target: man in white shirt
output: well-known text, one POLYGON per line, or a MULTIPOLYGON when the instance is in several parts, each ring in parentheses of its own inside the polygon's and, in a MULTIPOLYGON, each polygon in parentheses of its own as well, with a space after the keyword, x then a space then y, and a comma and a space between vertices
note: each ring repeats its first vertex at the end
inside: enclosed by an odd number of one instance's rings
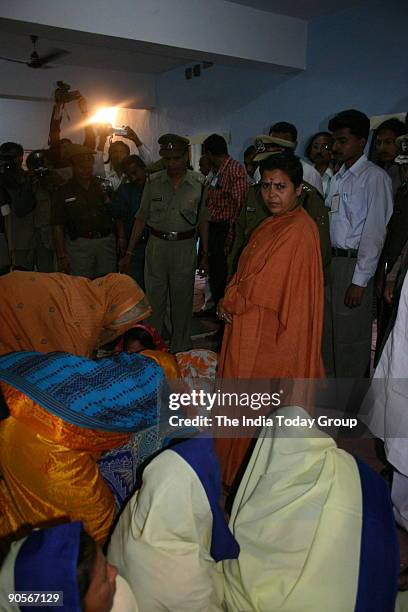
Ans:
POLYGON ((332 136, 327 132, 318 132, 311 137, 305 151, 306 156, 320 175, 322 180, 324 195, 325 199, 329 193, 330 183, 334 173, 332 167, 332 136))
POLYGON ((332 280, 331 293, 327 296, 332 315, 332 338, 325 329, 324 354, 325 363, 329 375, 334 373, 338 377, 364 377, 368 371, 371 347, 373 299, 373 279, 385 239, 387 223, 392 213, 393 203, 391 181, 386 172, 368 160, 364 153, 371 123, 365 113, 352 109, 341 112, 329 121, 328 128, 333 136, 333 155, 342 165, 332 180, 326 204, 330 209, 330 232, 332 247, 332 280), (334 361, 331 365, 330 352, 332 348, 334 361))
MULTIPOLYGON (((122 161, 131 154, 129 145, 122 140, 116 140, 110 144, 108 151, 108 159, 105 163, 103 158, 106 141, 108 137, 112 132, 111 126, 107 125, 99 128, 99 141, 95 158, 95 162, 94 171, 97 176, 104 177, 110 181, 113 190, 116 192, 120 185, 127 180, 121 166, 122 161)), ((146 165, 153 163, 154 159, 149 149, 140 139, 134 130, 126 125, 126 134, 125 138, 133 142, 137 150, 139 156, 146 165)))

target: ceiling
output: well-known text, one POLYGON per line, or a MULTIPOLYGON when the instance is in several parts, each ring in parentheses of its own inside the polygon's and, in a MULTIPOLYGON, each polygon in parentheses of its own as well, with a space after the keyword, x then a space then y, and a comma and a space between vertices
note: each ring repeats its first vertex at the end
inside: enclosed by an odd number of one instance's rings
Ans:
POLYGON ((363 0, 226 0, 228 1, 265 11, 281 14, 308 20, 318 17, 322 15, 344 10, 351 6, 359 4, 363 0))
MULTIPOLYGON (((30 34, 38 35, 37 52, 42 56, 56 49, 67 49, 71 54, 57 60, 58 65, 80 66, 88 68, 157 74, 188 64, 205 60, 216 61, 215 58, 185 50, 132 40, 75 31, 0 18, 0 55, 16 59, 28 60, 32 51, 32 45, 29 39, 30 34)), ((226 0, 258 9, 305 19, 311 19, 326 13, 338 11, 360 2, 362 0, 226 0)), ((3 63, 0 59, 0 68, 3 63)))
POLYGON ((56 49, 64 49, 70 51, 70 55, 57 60, 57 65, 68 65, 99 69, 158 74, 190 62, 201 61, 187 53, 162 46, 131 40, 67 30, 41 25, 26 24, 9 20, 0 19, 0 56, 9 57, 15 59, 28 60, 32 51, 32 44, 29 38, 30 33, 40 36, 36 48, 40 56, 44 55, 56 49))

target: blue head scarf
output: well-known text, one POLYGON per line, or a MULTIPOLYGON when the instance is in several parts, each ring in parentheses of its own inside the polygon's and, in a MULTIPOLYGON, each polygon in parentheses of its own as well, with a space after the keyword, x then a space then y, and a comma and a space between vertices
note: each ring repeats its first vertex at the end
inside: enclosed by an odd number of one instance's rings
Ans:
POLYGON ((157 422, 158 410, 158 391, 160 383, 165 379, 162 370, 153 360, 137 354, 129 354, 121 353, 113 358, 107 358, 96 361, 62 352, 44 353, 30 352, 14 352, 0 358, 0 380, 19 390, 51 413, 76 426, 103 431, 130 433, 148 427, 157 422))

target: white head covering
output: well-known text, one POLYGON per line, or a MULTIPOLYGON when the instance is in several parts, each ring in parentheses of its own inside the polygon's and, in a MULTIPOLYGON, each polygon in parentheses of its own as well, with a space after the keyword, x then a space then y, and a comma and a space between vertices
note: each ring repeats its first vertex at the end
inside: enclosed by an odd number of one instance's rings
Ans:
POLYGON ((184 459, 172 450, 166 450, 152 461, 144 471, 142 489, 135 493, 125 508, 113 533, 108 552, 108 559, 128 581, 137 599, 140 612, 191 612, 218 612, 222 610, 223 590, 223 580, 221 566, 215 562, 210 553, 211 546, 213 517, 206 493, 196 473, 184 459))
MULTIPOLYGON (((282 425, 264 429, 258 440, 234 501, 230 522, 230 526, 241 547, 239 560, 224 561, 226 603, 229 610, 278 610, 282 612, 297 610, 328 610, 335 612, 354 610, 359 566, 360 540, 362 519, 360 479, 354 459, 346 453, 339 451, 331 438, 317 430, 282 425), (333 558, 329 551, 336 546, 336 563, 327 563, 327 559, 333 558), (348 589, 337 589, 335 584, 348 585, 348 589)), ((311 417, 300 407, 283 407, 274 416, 283 415, 291 419, 311 417)))

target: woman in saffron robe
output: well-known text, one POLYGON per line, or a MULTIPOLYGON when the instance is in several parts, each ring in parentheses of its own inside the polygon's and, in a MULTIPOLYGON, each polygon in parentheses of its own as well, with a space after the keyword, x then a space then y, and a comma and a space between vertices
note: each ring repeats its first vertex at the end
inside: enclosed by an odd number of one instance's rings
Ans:
MULTIPOLYGON (((224 297, 218 306, 218 317, 226 323, 220 359, 219 377, 226 379, 306 379, 324 377, 324 371, 321 356, 321 349, 323 314, 323 275, 318 232, 315 223, 299 205, 298 197, 301 193, 302 167, 298 157, 286 154, 274 154, 261 162, 261 192, 265 203, 271 214, 253 233, 239 260, 237 271, 228 286, 224 297)), ((217 439, 216 444, 217 452, 221 461, 224 484, 231 485, 245 456, 250 440, 244 439, 217 439)))

